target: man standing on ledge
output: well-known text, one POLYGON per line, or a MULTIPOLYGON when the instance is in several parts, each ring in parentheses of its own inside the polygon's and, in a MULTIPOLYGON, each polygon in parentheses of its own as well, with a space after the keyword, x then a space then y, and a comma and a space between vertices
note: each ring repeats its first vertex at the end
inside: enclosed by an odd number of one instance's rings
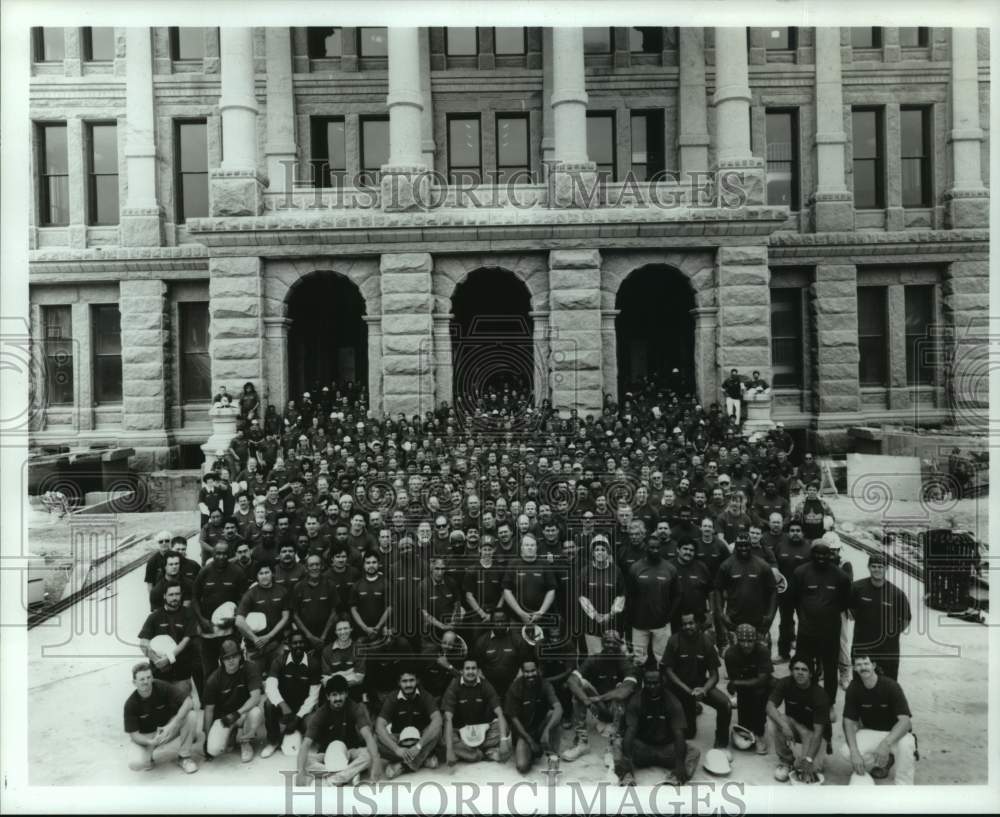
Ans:
POLYGON ((745 385, 736 368, 732 368, 729 377, 722 383, 722 389, 725 395, 726 413, 733 418, 734 423, 738 426, 741 422, 741 403, 745 389, 745 385))

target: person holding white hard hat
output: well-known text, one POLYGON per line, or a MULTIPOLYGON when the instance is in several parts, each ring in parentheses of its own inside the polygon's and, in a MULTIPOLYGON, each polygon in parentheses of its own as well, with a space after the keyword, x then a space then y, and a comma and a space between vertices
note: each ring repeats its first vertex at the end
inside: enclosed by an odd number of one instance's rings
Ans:
POLYGON ((235 619, 235 626, 244 636, 248 659, 256 662, 262 673, 282 646, 282 635, 289 622, 291 613, 289 607, 291 593, 288 588, 274 582, 272 564, 263 561, 256 566, 256 583, 250 586, 240 600, 235 619))
POLYGON ((192 691, 193 640, 199 634, 193 611, 182 605, 182 588, 178 581, 168 581, 165 585, 163 606, 151 613, 147 617, 138 635, 141 651, 151 663, 154 677, 176 686, 182 694, 189 695, 192 691))
POLYGON ((460 676, 452 681, 441 698, 446 762, 452 767, 458 760, 465 762, 477 762, 484 759, 503 762, 509 758, 511 747, 511 737, 498 694, 492 684, 480 673, 478 660, 473 656, 465 656, 460 676))
POLYGON ((128 766, 135 772, 153 768, 156 754, 176 752, 179 765, 188 775, 198 771, 198 766, 190 754, 200 738, 198 713, 194 709, 191 697, 182 693, 174 686, 164 681, 154 679, 150 664, 144 661, 132 667, 132 676, 135 690, 126 701, 124 707, 124 728, 130 739, 128 766))
POLYGON ((776 682, 767 704, 767 713, 772 734, 771 739, 780 762, 774 773, 774 778, 780 782, 788 781, 793 771, 797 772, 800 780, 807 783, 816 777, 822 757, 824 738, 830 723, 829 715, 830 707, 826 693, 814 680, 811 659, 796 655, 789 662, 791 675, 776 682), (784 712, 778 709, 784 703, 784 712))
POLYGON ((390 780, 407 771, 417 771, 423 767, 430 769, 438 768, 438 759, 434 754, 441 736, 442 718, 434 698, 420 687, 416 674, 408 663, 402 663, 398 670, 398 680, 399 690, 396 695, 387 697, 376 720, 375 729, 376 737, 382 758, 389 761, 385 767, 386 778, 390 780))
POLYGON ((254 662, 244 661, 242 652, 235 639, 225 638, 220 649, 220 667, 206 680, 204 698, 204 713, 205 749, 206 758, 215 757, 225 752, 234 741, 240 744, 242 762, 246 763, 253 759, 254 753, 253 742, 264 720, 261 704, 261 681, 260 674, 254 662))
POLYGON ((240 601, 247 584, 247 578, 243 570, 234 564, 230 563, 228 545, 220 541, 214 546, 213 557, 202 567, 194 581, 191 607, 201 627, 201 647, 203 675, 206 680, 218 667, 219 650, 223 639, 232 635, 236 604, 240 601), (216 612, 224 605, 231 605, 233 611, 230 616, 217 616, 216 612))
POLYGON ((261 751, 261 758, 271 757, 280 744, 285 751, 288 736, 300 736, 305 730, 306 720, 318 705, 321 686, 319 659, 313 654, 306 652, 306 639, 303 633, 296 631, 289 635, 287 645, 279 650, 271 662, 265 684, 265 696, 264 709, 267 743, 261 751))

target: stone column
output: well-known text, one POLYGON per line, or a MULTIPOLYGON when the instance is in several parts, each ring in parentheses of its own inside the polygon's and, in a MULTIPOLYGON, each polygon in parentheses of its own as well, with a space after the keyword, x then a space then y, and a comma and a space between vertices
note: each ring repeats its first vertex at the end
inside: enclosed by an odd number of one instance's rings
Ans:
POLYGON ((453 374, 452 321, 455 315, 437 313, 432 316, 433 326, 433 362, 436 404, 440 405, 443 400, 453 405, 453 374))
POLYGON ((952 81, 951 94, 952 128, 949 135, 952 147, 953 188, 946 193, 948 223, 953 228, 987 227, 989 222, 989 208, 988 193, 983 184, 981 168, 981 145, 984 135, 980 123, 977 32, 970 28, 955 28, 951 30, 952 81))
POLYGON ((553 76, 552 53, 552 27, 544 27, 542 31, 543 89, 542 115, 543 131, 541 143, 543 166, 547 171, 550 165, 555 159, 555 144, 553 110, 551 105, 553 76))
POLYGON ((286 193, 292 190, 295 174, 296 144, 291 37, 291 29, 284 27, 267 27, 265 31, 267 70, 266 99, 266 144, 265 148, 266 166, 270 192, 286 193))
POLYGON ((557 28, 552 29, 552 53, 553 79, 551 105, 553 113, 554 163, 550 186, 550 206, 563 207, 585 207, 590 198, 589 193, 596 183, 596 166, 588 157, 586 135, 586 117, 588 98, 585 88, 583 33, 581 28, 557 28))
POLYGON ((616 319, 622 310, 613 309, 601 311, 602 326, 602 362, 604 382, 603 390, 605 395, 611 394, 614 402, 618 403, 618 369, 616 319))
POLYGON ((433 366, 433 315, 434 297, 431 289, 433 264, 432 255, 424 253, 386 253, 381 256, 380 275, 382 312, 382 338, 383 410, 395 414, 402 412, 410 416, 434 409, 435 394, 433 366))
MULTIPOLYGON (((47 420, 47 412, 50 398, 47 381, 48 361, 46 354, 45 330, 42 306, 37 303, 29 303, 29 341, 30 345, 29 366, 29 391, 28 396, 29 420, 28 431, 33 432, 44 431, 47 420)), ((73 407, 80 405, 77 397, 78 383, 74 379, 73 407)), ((70 344, 71 355, 75 354, 75 344, 70 344)), ((75 364, 71 358, 71 363, 76 371, 75 364)))
POLYGON ((854 213, 852 197, 846 186, 844 148, 846 141, 843 110, 841 33, 838 27, 819 27, 815 29, 816 93, 816 134, 815 139, 818 175, 816 193, 812 196, 814 231, 819 232, 847 232, 854 230, 854 213))
POLYGON ((888 409, 902 409, 909 408, 911 403, 907 379, 906 362, 905 287, 901 283, 887 286, 888 323, 887 327, 888 353, 888 409))
POLYGON ((91 305, 86 302, 76 302, 71 305, 71 316, 74 342, 73 347, 74 385, 77 398, 77 413, 78 431, 94 430, 94 393, 92 355, 92 337, 91 305))
POLYGON ((87 245, 87 228, 86 224, 87 190, 86 180, 88 163, 87 162, 83 118, 79 115, 67 116, 66 126, 67 150, 69 184, 68 197, 69 223, 66 229, 69 246, 74 249, 84 249, 87 245))
POLYGON ((722 403, 721 384, 717 367, 716 355, 718 320, 718 307, 703 307, 691 310, 695 321, 694 350, 695 380, 696 393, 701 404, 706 408, 714 402, 722 403))
POLYGON ((82 73, 82 29, 75 27, 67 27, 63 29, 64 41, 64 59, 63 64, 65 77, 80 77, 82 73))
POLYGON ((383 399, 382 348, 382 325, 381 316, 364 316, 363 318, 366 323, 367 333, 368 375, 369 417, 381 418, 384 410, 383 399))
POLYGON ((549 347, 550 325, 549 319, 550 313, 546 310, 529 311, 529 316, 532 320, 533 336, 533 379, 534 405, 541 405, 542 400, 551 398, 549 376, 550 351, 549 347))
MULTIPOLYGON (((765 193, 763 160, 752 156, 750 141, 749 108, 751 100, 748 78, 747 50, 745 28, 719 27, 715 29, 715 54, 716 66, 714 99, 716 118, 715 126, 717 171, 727 177, 726 187, 743 189, 743 202, 750 205, 763 204, 766 200, 765 193)), ((732 204, 740 203, 733 199, 732 204)))
MULTIPOLYGON (((904 229, 905 219, 902 203, 902 180, 900 150, 886 150, 884 166, 886 179, 885 191, 886 217, 885 223, 887 232, 900 231, 904 229)), ((885 127, 884 145, 901 145, 900 105, 896 102, 887 102, 884 107, 885 127)))
POLYGON ((139 470, 151 470, 166 464, 168 402, 166 393, 167 357, 170 341, 167 283, 160 279, 144 280, 124 279, 120 283, 120 296, 123 398, 122 403, 122 429, 130 439, 134 436, 127 432, 141 432, 130 443, 143 463, 139 470))
POLYGON ((288 334, 292 321, 283 317, 264 317, 263 321, 264 329, 264 381, 263 388, 257 387, 263 404, 273 403, 281 412, 289 399, 288 362, 288 334))
POLYGON ((259 176, 257 162, 257 108, 252 50, 253 37, 251 28, 222 28, 220 33, 221 81, 220 111, 222 120, 223 153, 221 167, 211 172, 211 215, 215 217, 259 215, 262 208, 262 180, 259 176))
POLYGON ((989 395, 991 359, 995 359, 995 352, 991 350, 989 300, 985 295, 989 287, 989 263, 986 257, 952 262, 949 266, 942 287, 942 310, 944 322, 943 376, 952 421, 958 428, 968 431, 985 431, 989 420, 989 395))
POLYGON ((428 169, 424 162, 422 143, 424 98, 421 88, 421 67, 418 28, 389 27, 388 32, 388 90, 387 103, 390 119, 390 154, 388 164, 382 167, 381 185, 382 209, 388 211, 400 211, 424 207, 428 201, 430 183, 428 169))
MULTIPOLYGON (((731 368, 738 368, 743 375, 758 369, 765 381, 772 382, 771 356, 769 271, 766 246, 747 246, 743 247, 720 247, 717 252, 718 332, 717 360, 719 383, 727 377, 731 368)), ((723 396, 718 392, 715 399, 721 401, 723 396)))
POLYGON ((231 394, 239 394, 245 382, 252 381, 260 391, 263 384, 263 367, 262 352, 264 328, 261 318, 262 286, 262 266, 259 257, 213 257, 209 261, 210 345, 213 390, 225 384, 231 394))
POLYGON ((434 136, 432 91, 431 86, 430 41, 429 28, 423 27, 419 29, 420 87, 423 99, 422 120, 422 164, 428 168, 434 168, 436 147, 434 136))
POLYGON ((151 29, 147 28, 127 28, 126 33, 126 163, 127 197, 121 213, 120 239, 123 246, 160 246, 162 242, 162 211, 156 193, 156 156, 153 94, 151 29))
POLYGON ((679 166, 682 176, 682 183, 688 181, 692 173, 707 173, 709 169, 708 151, 709 141, 707 121, 707 107, 704 48, 704 29, 700 27, 681 27, 680 31, 679 58, 678 132, 679 166))
POLYGON ((597 415, 602 411, 604 382, 602 367, 601 260, 599 250, 562 250, 549 253, 550 287, 550 381, 553 406, 563 412, 576 408, 581 416, 591 413, 597 415))

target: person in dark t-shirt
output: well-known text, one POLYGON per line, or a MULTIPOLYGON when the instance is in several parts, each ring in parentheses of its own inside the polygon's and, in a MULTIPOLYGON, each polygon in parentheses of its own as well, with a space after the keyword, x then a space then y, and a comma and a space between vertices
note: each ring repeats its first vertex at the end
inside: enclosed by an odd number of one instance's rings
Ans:
POLYGON ((206 735, 205 756, 217 756, 226 751, 234 740, 241 745, 241 760, 248 763, 254 756, 253 742, 257 731, 264 721, 263 711, 261 707, 261 675, 254 661, 244 661, 241 650, 233 638, 225 638, 220 649, 220 665, 205 682, 204 701, 204 730, 206 735))
POLYGON ((790 660, 790 676, 780 679, 775 685, 767 702, 767 713, 771 728, 771 739, 780 761, 775 773, 775 779, 781 782, 787 781, 793 769, 802 777, 814 780, 821 761, 821 750, 830 725, 829 700, 821 687, 814 683, 811 660, 797 656, 790 660), (802 744, 799 753, 794 752, 796 744, 802 744), (784 704, 784 713, 778 708, 784 704))
POLYGON ((349 700, 347 680, 341 676, 333 676, 324 685, 325 703, 310 720, 299 751, 296 785, 308 785, 311 776, 323 777, 325 781, 333 785, 358 784, 363 771, 371 767, 371 782, 377 782, 382 773, 382 764, 366 706, 349 700), (334 741, 340 741, 345 747, 348 765, 340 771, 332 772, 326 768, 322 752, 334 741))
POLYGON ((177 752, 178 762, 186 773, 194 773, 199 769, 191 754, 201 737, 199 713, 193 709, 192 699, 167 682, 154 679, 151 666, 145 661, 132 667, 133 683, 136 689, 124 703, 124 729, 131 739, 128 755, 128 765, 134 772, 153 768, 156 753, 177 752))
POLYGON ((736 643, 729 647, 724 656, 728 680, 728 691, 736 694, 739 725, 752 731, 757 738, 756 749, 758 754, 766 754, 768 750, 766 735, 766 704, 773 680, 773 667, 769 648, 760 641, 758 631, 751 624, 745 623, 737 626, 735 633, 736 643))
POLYGON ((868 561, 870 577, 853 582, 850 594, 849 609, 854 618, 853 642, 851 648, 852 656, 863 653, 872 656, 884 676, 898 681, 900 649, 900 634, 909 626, 911 615, 909 602, 902 590, 886 579, 886 558, 880 554, 873 554, 868 561))

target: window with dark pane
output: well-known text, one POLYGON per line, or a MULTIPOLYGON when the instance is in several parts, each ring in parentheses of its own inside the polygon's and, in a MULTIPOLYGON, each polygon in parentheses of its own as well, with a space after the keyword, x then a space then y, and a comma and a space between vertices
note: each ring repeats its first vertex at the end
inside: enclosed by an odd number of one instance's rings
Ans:
POLYGON ((851 40, 853 48, 882 48, 882 31, 881 27, 851 27, 851 40))
POLYGON ((631 129, 631 171, 637 181, 648 181, 664 171, 664 131, 662 110, 632 112, 630 120, 631 129))
POLYGON ((309 57, 314 59, 331 58, 337 58, 342 56, 342 27, 309 27, 307 31, 308 53, 309 57))
POLYGON ((38 126, 38 147, 40 182, 39 198, 41 226, 65 226, 69 224, 67 131, 66 124, 62 123, 46 123, 38 126))
POLYGON ((530 182, 529 137, 529 117, 525 114, 498 114, 496 120, 497 169, 498 183, 502 184, 509 182, 524 184, 530 182))
POLYGON ((799 161, 797 115, 797 111, 766 111, 767 195, 767 204, 772 205, 787 206, 794 211, 799 210, 799 161))
POLYGON ((207 401, 211 399, 211 360, 209 352, 209 333, 210 319, 208 302, 180 302, 178 306, 181 394, 182 402, 207 401))
POLYGON ((902 203, 903 207, 929 207, 931 203, 931 152, 930 109, 925 107, 902 107, 900 113, 902 203))
POLYGON ((589 160, 597 164, 597 172, 603 177, 604 181, 616 181, 615 158, 615 129, 614 114, 606 113, 587 113, 587 147, 589 160))
POLYGON ((799 288, 772 288, 770 292, 771 298, 771 327, 773 386, 778 387, 803 388, 803 351, 804 347, 802 323, 803 305, 803 290, 799 288))
POLYGON ((448 117, 448 161, 449 183, 454 184, 458 183, 467 184, 480 182, 482 178, 480 124, 479 114, 474 115, 453 115, 448 117))
POLYGON ((857 289, 858 317, 859 366, 859 381, 861 386, 887 386, 887 359, 888 355, 887 332, 887 291, 885 286, 864 286, 857 289))
POLYGON ((448 56, 474 56, 478 54, 478 44, 477 27, 446 27, 446 48, 448 56))
POLYGON ((629 33, 629 50, 634 53, 660 53, 663 49, 663 31, 662 27, 633 27, 628 29, 629 33))
POLYGON ((119 223, 119 191, 117 137, 117 126, 113 123, 95 123, 87 127, 88 157, 88 225, 113 225, 119 223))
POLYGON ((60 62, 64 60, 65 56, 64 29, 60 27, 37 27, 32 29, 33 49, 33 59, 37 62, 60 62))
POLYGON ((345 122, 343 117, 312 117, 310 121, 311 127, 311 162, 313 173, 313 185, 319 187, 342 187, 346 180, 346 153, 345 122))
POLYGON ((380 116, 363 118, 360 122, 361 140, 361 184, 370 186, 379 184, 380 175, 382 166, 388 163, 389 157, 389 117, 380 116))
POLYGON ((208 215, 209 209, 208 182, 207 127, 205 120, 177 122, 175 126, 175 162, 177 181, 176 199, 178 223, 183 223, 187 218, 204 217, 208 215))
POLYGON ((205 28, 193 27, 170 28, 171 56, 173 60, 200 60, 204 58, 205 28))
POLYGON ((85 61, 94 62, 113 61, 115 53, 114 40, 114 27, 92 27, 83 29, 83 57, 85 61))
POLYGON ((607 54, 611 52, 612 36, 612 29, 608 27, 583 27, 584 52, 588 54, 607 54))
POLYGON ((42 306, 42 315, 44 339, 46 399, 48 404, 57 405, 74 403, 74 369, 72 331, 72 308, 68 305, 64 306, 42 306))
POLYGON ((494 44, 495 54, 499 56, 506 55, 523 55, 526 51, 525 38, 525 27, 498 27, 494 29, 494 44))
POLYGON ((386 57, 388 53, 387 28, 383 27, 363 27, 358 29, 359 49, 359 53, 361 57, 386 57))
POLYGON ((899 37, 899 43, 901 47, 920 47, 927 46, 929 37, 929 29, 925 27, 907 27, 898 29, 899 37))
POLYGON ((912 285, 904 287, 905 309, 906 364, 908 385, 927 385, 934 383, 934 363, 936 352, 934 324, 934 287, 930 285, 912 285))
POLYGON ((787 27, 783 28, 765 28, 765 50, 788 50, 797 48, 797 29, 793 27, 787 27))
POLYGON ((92 306, 94 382, 94 398, 96 403, 111 403, 122 402, 122 373, 120 311, 117 304, 92 306))
POLYGON ((854 109, 852 113, 853 176, 855 206, 859 209, 876 209, 884 207, 884 183, 882 117, 880 109, 854 109))

